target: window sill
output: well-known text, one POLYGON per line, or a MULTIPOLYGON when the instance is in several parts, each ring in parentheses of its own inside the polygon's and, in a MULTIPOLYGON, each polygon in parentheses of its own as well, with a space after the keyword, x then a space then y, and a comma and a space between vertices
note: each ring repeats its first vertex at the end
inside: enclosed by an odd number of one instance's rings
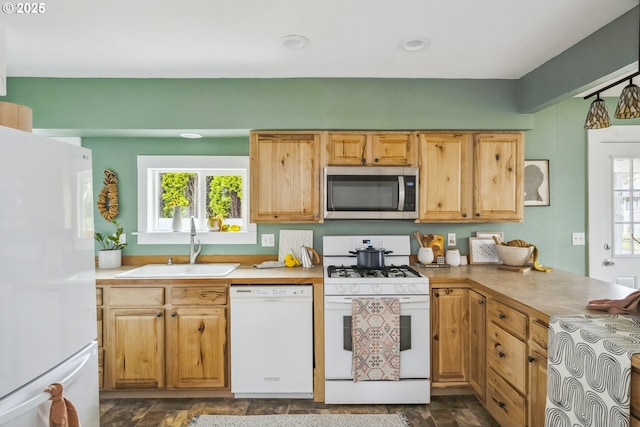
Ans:
MULTIPOLYGON (((203 244, 257 244, 257 230, 253 230, 234 232, 220 232, 198 231, 195 239, 203 244)), ((141 245, 152 244, 190 244, 190 233, 187 231, 179 232, 137 232, 132 234, 137 235, 137 243, 141 245)))

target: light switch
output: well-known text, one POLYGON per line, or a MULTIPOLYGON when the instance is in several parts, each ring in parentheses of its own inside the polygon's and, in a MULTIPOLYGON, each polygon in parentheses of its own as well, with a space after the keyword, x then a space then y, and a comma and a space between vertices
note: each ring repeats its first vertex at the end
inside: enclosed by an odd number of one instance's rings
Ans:
POLYGON ((585 245, 585 233, 583 232, 574 232, 576 233, 572 233, 572 245, 585 245))
POLYGON ((274 247, 275 243, 274 234, 262 234, 262 247, 274 247))

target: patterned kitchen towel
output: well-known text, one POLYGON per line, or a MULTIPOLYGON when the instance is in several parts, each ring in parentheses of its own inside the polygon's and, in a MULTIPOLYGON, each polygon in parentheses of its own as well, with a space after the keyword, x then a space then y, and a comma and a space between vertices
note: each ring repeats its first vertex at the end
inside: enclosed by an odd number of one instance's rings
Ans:
POLYGON ((630 386, 631 358, 634 353, 640 353, 640 319, 637 317, 617 315, 576 315, 552 317, 549 324, 547 395, 545 422, 546 427, 570 427, 581 426, 604 427, 628 427, 630 414, 630 386))
POLYGON ((398 298, 352 298, 352 328, 353 360, 352 365, 354 382, 368 380, 399 380, 400 360, 400 304, 398 298))

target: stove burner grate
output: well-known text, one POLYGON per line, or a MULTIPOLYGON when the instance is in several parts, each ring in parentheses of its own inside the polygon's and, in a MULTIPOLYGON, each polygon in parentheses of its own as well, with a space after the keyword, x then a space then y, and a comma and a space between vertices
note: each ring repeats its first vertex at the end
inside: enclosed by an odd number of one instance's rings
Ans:
POLYGON ((355 277, 372 278, 385 277, 389 278, 408 277, 421 277, 421 274, 407 265, 402 265, 398 266, 392 265, 383 267, 379 269, 370 269, 359 267, 355 265, 347 266, 342 265, 338 266, 331 265, 327 267, 328 277, 355 277))

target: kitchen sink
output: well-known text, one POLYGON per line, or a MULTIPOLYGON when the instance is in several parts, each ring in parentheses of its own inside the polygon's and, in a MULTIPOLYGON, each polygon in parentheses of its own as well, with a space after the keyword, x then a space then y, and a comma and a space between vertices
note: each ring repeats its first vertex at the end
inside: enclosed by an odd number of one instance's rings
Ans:
POLYGON ((115 275, 116 278, 177 278, 200 277, 225 277, 241 265, 238 263, 206 263, 204 264, 149 264, 115 275))

